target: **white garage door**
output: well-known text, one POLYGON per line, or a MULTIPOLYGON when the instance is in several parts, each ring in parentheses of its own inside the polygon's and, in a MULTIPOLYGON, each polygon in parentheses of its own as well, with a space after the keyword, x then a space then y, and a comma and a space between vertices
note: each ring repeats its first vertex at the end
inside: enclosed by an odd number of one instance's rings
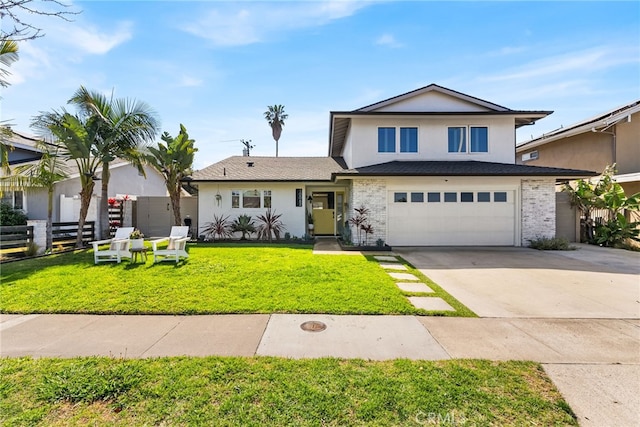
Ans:
POLYGON ((388 243, 393 246, 416 246, 495 245, 511 246, 515 244, 515 190, 483 191, 388 191, 388 243))

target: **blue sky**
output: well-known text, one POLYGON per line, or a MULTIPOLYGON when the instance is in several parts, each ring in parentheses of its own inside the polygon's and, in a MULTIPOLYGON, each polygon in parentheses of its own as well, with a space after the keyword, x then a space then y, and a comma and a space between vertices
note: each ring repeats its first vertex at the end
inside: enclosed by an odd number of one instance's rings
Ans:
POLYGON ((11 121, 19 132, 33 133, 29 127, 32 115, 64 106, 78 86, 148 102, 159 114, 163 130, 175 135, 183 122, 198 148, 195 167, 199 169, 243 150, 239 139, 250 139, 255 146, 251 155, 275 155, 275 144, 262 114, 268 105, 283 104, 289 115, 279 145, 280 156, 326 156, 330 110, 352 110, 433 83, 511 108, 529 110, 555 110, 555 114, 517 132, 518 143, 640 98, 640 2, 572 2, 289 1, 271 2, 165 1, 76 1, 72 7, 84 11, 71 22, 50 18, 28 17, 30 21, 44 29, 45 37, 20 44, 20 59, 12 68, 11 86, 2 92, 1 120, 11 121))

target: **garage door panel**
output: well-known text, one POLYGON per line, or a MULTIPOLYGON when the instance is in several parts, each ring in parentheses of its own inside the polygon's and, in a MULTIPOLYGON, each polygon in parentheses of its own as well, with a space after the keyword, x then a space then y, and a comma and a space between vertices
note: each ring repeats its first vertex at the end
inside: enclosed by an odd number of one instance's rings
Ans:
MULTIPOLYGON (((477 193, 474 193, 474 202, 460 202, 460 191, 457 191, 457 202, 415 203, 398 203, 394 202, 393 192, 389 192, 388 219, 388 241, 392 245, 515 245, 515 190, 506 191, 507 195, 506 202, 485 202, 477 202, 477 193)), ((500 193, 506 192, 502 189, 500 193)))

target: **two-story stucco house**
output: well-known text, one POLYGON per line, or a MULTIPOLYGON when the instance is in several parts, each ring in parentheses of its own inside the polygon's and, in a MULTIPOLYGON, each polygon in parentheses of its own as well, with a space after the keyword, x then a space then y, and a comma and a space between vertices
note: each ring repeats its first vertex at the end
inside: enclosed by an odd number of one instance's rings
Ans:
POLYGON ((549 133, 521 144, 517 148, 517 162, 521 164, 594 170, 601 174, 605 167, 615 163, 617 171, 616 179, 623 187, 627 196, 640 192, 640 99, 590 118, 549 133))
POLYGON ((355 215, 355 209, 364 206, 369 209, 368 221, 374 230, 370 242, 380 239, 392 246, 423 245, 526 245, 530 239, 555 236, 555 184, 558 179, 565 180, 593 175, 588 171, 518 165, 515 160, 515 129, 547 116, 551 111, 516 111, 433 84, 356 110, 330 112, 329 157, 282 158, 264 157, 230 157, 194 173, 192 183, 199 187, 198 225, 200 230, 217 215, 229 216, 232 220, 241 214, 258 215, 270 208, 281 214, 284 225, 292 235, 300 236, 306 233, 307 213, 312 212, 316 235, 339 235, 347 220, 355 215))

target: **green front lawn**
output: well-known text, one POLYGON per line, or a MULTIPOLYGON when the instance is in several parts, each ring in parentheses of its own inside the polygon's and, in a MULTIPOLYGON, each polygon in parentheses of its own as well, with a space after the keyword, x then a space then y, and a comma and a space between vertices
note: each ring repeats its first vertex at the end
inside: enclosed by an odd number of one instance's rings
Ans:
MULTIPOLYGON (((98 313, 161 314, 261 313, 397 314, 426 314, 470 316, 474 314, 437 286, 435 296, 442 297, 455 308, 455 312, 427 312, 414 308, 390 278, 372 257, 333 255, 313 255, 310 247, 301 246, 235 245, 217 245, 193 244, 189 247, 190 258, 184 263, 165 262, 153 265, 150 258, 146 264, 128 262, 94 264, 92 251, 82 251, 5 264, 0 269, 0 311, 7 313, 98 313)), ((415 275, 421 274, 408 266, 415 275)))
POLYGON ((382 362, 331 359, 297 360, 270 358, 169 358, 134 360, 99 358, 53 359, 0 359, 0 423, 7 426, 66 425, 178 425, 253 426, 315 426, 466 425, 471 426, 578 425, 571 410, 539 365, 531 362, 500 362, 457 360, 432 362, 399 360, 382 362))

